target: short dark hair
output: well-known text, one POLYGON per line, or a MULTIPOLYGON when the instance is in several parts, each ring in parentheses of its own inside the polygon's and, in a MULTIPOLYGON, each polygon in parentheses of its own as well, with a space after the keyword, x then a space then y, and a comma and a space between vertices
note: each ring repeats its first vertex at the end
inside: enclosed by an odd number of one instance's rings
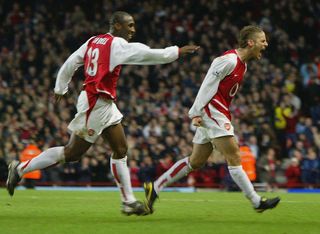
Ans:
POLYGON ((120 24, 124 22, 124 18, 127 16, 132 16, 128 13, 123 11, 117 11, 115 12, 114 12, 110 18, 109 23, 110 28, 113 28, 113 25, 117 24, 115 23, 120 23, 120 24))
POLYGON ((244 48, 248 46, 247 41, 250 39, 254 39, 254 34, 263 32, 263 31, 260 27, 253 25, 243 27, 240 31, 238 41, 240 48, 244 48))

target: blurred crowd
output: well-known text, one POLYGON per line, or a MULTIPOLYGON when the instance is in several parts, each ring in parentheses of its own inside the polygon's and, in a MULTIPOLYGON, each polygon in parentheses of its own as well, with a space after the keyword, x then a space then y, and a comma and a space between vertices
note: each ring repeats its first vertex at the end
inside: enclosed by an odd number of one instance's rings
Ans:
MULTIPOLYGON (((256 161, 257 182, 267 183, 271 188, 280 184, 292 187, 302 186, 313 187, 320 184, 320 6, 317 1, 264 0, 260 1, 238 0, 182 0, 178 1, 134 0, 65 1, 59 0, 10 1, 0 0, 0 181, 5 181, 7 163, 18 158, 28 144, 34 144, 42 150, 54 146, 67 144, 68 138, 67 125, 74 116, 77 97, 82 86, 83 78, 81 68, 76 72, 70 86, 68 95, 58 104, 54 104, 53 89, 57 72, 67 57, 92 35, 108 32, 108 19, 115 10, 127 11, 135 17, 137 31, 134 41, 141 42, 157 49, 172 45, 196 44, 201 46, 200 51, 194 55, 167 65, 147 66, 124 66, 119 80, 117 106, 124 115, 123 121, 129 145, 129 162, 133 185, 139 185, 142 181, 154 180, 177 160, 191 153, 194 129, 190 124, 188 113, 202 81, 213 59, 229 49, 236 48, 238 31, 244 26, 250 24, 260 25, 267 32, 269 47, 260 61, 249 63, 244 82, 231 107, 236 134, 240 145, 248 146, 256 161)), ((109 165, 110 148, 100 140, 86 154, 79 163, 67 164, 44 170, 41 179, 42 183, 80 183, 89 184, 112 183, 109 165)), ((199 186, 230 186, 230 180, 224 160, 209 160, 204 168, 179 183, 199 186)))

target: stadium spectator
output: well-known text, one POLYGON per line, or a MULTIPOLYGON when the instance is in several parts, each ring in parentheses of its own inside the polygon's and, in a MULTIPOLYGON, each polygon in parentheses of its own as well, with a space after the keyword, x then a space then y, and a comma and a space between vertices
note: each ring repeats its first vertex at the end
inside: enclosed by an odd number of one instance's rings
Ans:
POLYGON ((307 153, 306 158, 303 159, 301 165, 301 176, 302 182, 308 185, 308 187, 312 188, 313 187, 318 183, 319 183, 320 175, 320 162, 314 149, 313 148, 309 148, 307 153))
POLYGON ((149 181, 153 181, 156 177, 156 168, 153 162, 151 157, 149 156, 145 156, 144 155, 143 160, 140 165, 140 168, 138 172, 138 176, 140 181, 144 181, 148 182, 149 181))
POLYGON ((81 161, 81 164, 79 170, 79 182, 88 186, 90 185, 92 180, 91 177, 92 174, 90 168, 90 158, 88 157, 83 157, 81 161))
POLYGON ((156 177, 160 176, 162 174, 171 167, 174 163, 173 157, 172 154, 168 153, 166 153, 164 157, 160 159, 156 165, 156 177))
POLYGON ((255 181, 257 177, 256 174, 256 159, 249 146, 244 145, 239 147, 240 152, 241 164, 241 165, 243 169, 246 173, 250 181, 253 182, 255 181))
MULTIPOLYGON (((25 147, 21 153, 20 158, 20 162, 25 162, 32 159, 37 156, 41 153, 41 151, 34 143, 30 143, 25 147)), ((40 170, 37 170, 24 174, 22 178, 24 178, 24 186, 27 188, 34 188, 35 186, 35 181, 40 179, 41 177, 41 172, 40 170)))
POLYGON ((249 147, 251 152, 256 160, 257 160, 257 159, 260 154, 258 142, 257 137, 252 135, 253 136, 250 136, 247 144, 249 147))
POLYGON ((138 173, 139 173, 139 168, 136 160, 130 160, 129 163, 130 172, 131 182, 133 186, 139 186, 140 184, 138 173))
POLYGON ((109 170, 108 169, 110 164, 109 160, 106 159, 104 154, 100 154, 96 156, 91 158, 90 161, 90 166, 91 176, 92 182, 98 183, 102 183, 103 182, 108 181, 108 174, 109 170))
POLYGON ((263 212, 264 210, 273 208, 281 201, 278 197, 270 199, 264 198, 258 195, 241 165, 241 157, 239 147, 234 135, 234 131, 231 122, 231 116, 229 108, 231 102, 238 90, 247 69, 247 61, 262 59, 262 53, 268 46, 267 40, 264 31, 259 27, 250 25, 242 28, 239 34, 239 48, 227 51, 221 56, 214 59, 200 88, 193 105, 189 112, 189 116, 192 120, 192 124, 197 127, 196 133, 193 140, 193 150, 191 156, 183 158, 177 162, 154 182, 149 182, 144 184, 149 207, 151 211, 160 191, 165 187, 180 179, 193 170, 200 168, 205 164, 215 147, 225 157, 228 164, 228 169, 232 178, 250 201, 257 212, 263 212))
POLYGON ((269 148, 266 153, 261 156, 257 163, 257 167, 259 168, 259 181, 265 183, 267 183, 267 191, 271 191, 275 188, 276 184, 276 177, 280 166, 280 162, 277 158, 276 154, 276 150, 273 148, 269 148))
POLYGON ((301 185, 301 172, 299 164, 299 160, 296 158, 292 158, 290 161, 290 165, 286 168, 285 175, 287 180, 287 184, 285 185, 289 188, 293 188, 298 187, 301 185))
POLYGON ((313 79, 317 79, 318 73, 318 69, 317 65, 312 62, 308 63, 306 63, 301 66, 300 71, 301 75, 303 79, 303 85, 306 87, 312 83, 313 79))
MULTIPOLYGON (((168 47, 164 49, 151 49, 146 45, 139 43, 128 43, 135 33, 135 23, 132 16, 125 12, 117 11, 110 17, 110 32, 92 37, 88 40, 65 61, 58 73, 54 91, 57 102, 67 93, 69 84, 75 71, 84 64, 85 81, 83 90, 78 99, 77 110, 77 114, 68 126, 72 133, 69 143, 65 146, 50 148, 42 153, 37 157, 19 164, 16 160, 9 165, 9 173, 7 183, 7 188, 10 195, 13 195, 15 187, 23 175, 37 169, 41 169, 64 162, 78 161, 100 135, 109 143, 113 153, 110 162, 111 170, 118 186, 121 192, 122 208, 122 212, 126 214, 134 214, 139 215, 148 213, 148 208, 141 202, 136 200, 132 191, 129 171, 127 165, 127 145, 121 121, 123 116, 117 108, 113 101, 116 99, 116 87, 122 64, 160 64, 172 62, 182 55, 195 52, 198 48, 197 46, 185 46, 180 48, 176 46, 168 47)), ((73 181, 78 172, 70 165, 64 165, 64 179, 73 181)))

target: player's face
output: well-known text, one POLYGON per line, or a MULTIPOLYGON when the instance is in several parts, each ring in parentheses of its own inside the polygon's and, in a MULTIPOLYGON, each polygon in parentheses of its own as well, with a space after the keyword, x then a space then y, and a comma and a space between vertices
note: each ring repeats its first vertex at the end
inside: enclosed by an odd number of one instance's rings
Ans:
POLYGON ((132 16, 125 16, 124 18, 124 22, 122 23, 120 28, 119 31, 119 36, 129 41, 131 40, 135 33, 135 23, 132 16))
POLYGON ((262 52, 266 49, 268 45, 265 33, 264 32, 260 32, 255 34, 255 38, 252 49, 252 58, 257 59, 261 59, 262 56, 262 52))

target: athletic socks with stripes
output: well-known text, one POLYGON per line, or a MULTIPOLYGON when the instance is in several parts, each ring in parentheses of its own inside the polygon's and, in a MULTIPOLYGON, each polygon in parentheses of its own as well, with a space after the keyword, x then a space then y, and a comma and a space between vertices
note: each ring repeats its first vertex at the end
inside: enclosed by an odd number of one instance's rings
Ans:
POLYGON ((122 202, 127 203, 132 203, 136 201, 136 198, 135 198, 133 193, 131 184, 130 173, 127 164, 127 156, 121 159, 115 159, 111 158, 110 161, 111 171, 115 179, 117 185, 120 190, 121 198, 122 202))
POLYGON ((154 183, 154 190, 155 190, 157 194, 165 187, 171 184, 185 176, 191 171, 193 170, 189 162, 189 157, 186 157, 178 161, 168 170, 157 179, 154 183))
POLYGON ((59 147, 55 147, 47 149, 36 157, 30 160, 20 163, 17 168, 18 173, 20 177, 29 172, 46 168, 56 165, 65 160, 64 153, 64 148, 65 147, 61 146, 59 147))

